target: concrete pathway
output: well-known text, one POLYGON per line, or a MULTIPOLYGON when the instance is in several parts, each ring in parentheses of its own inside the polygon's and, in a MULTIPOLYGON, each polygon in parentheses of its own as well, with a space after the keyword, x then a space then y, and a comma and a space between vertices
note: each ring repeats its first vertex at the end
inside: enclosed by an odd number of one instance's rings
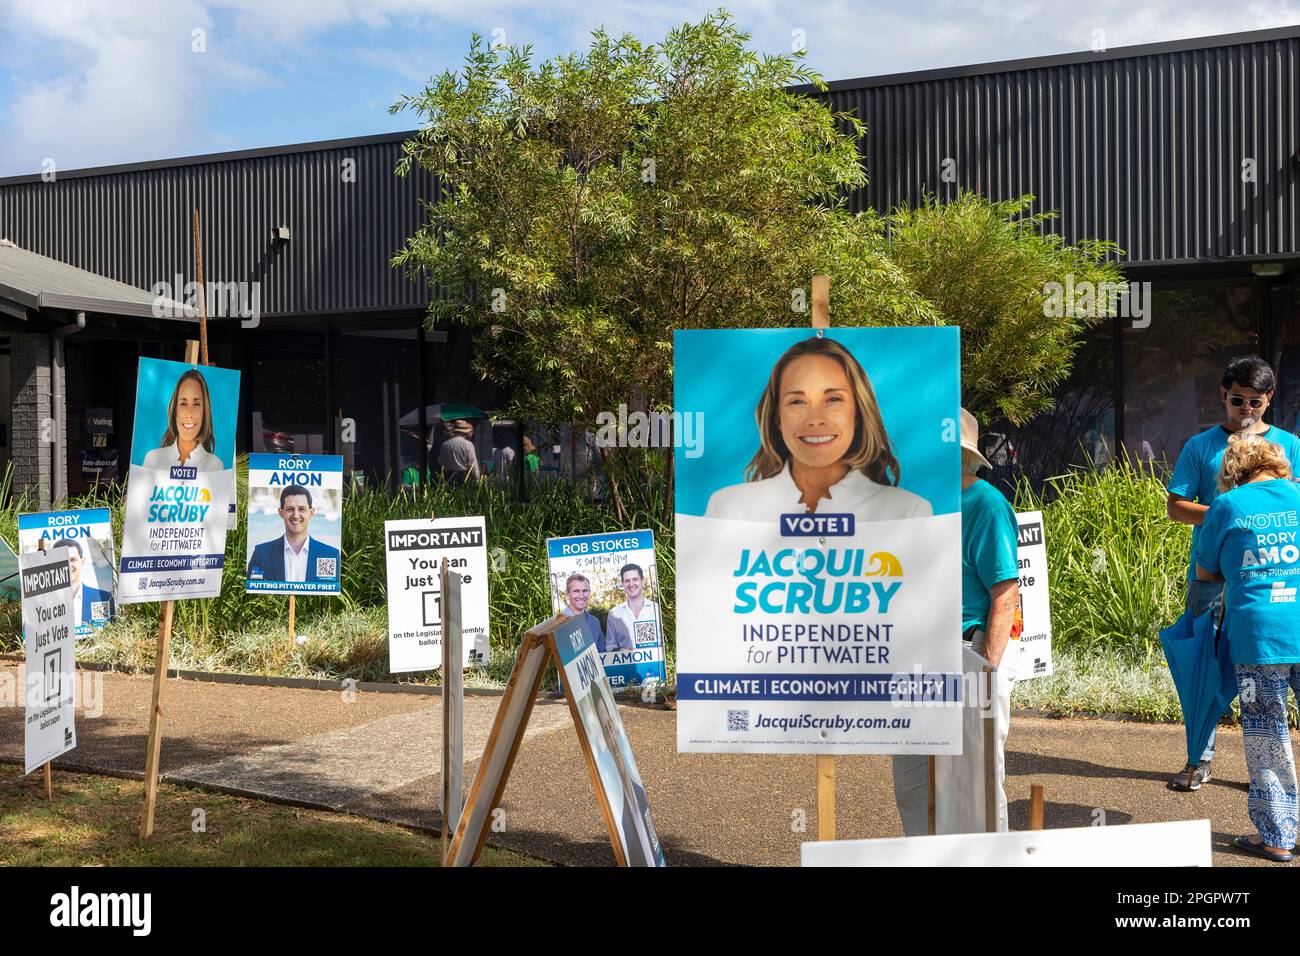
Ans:
MULTIPOLYGON (((162 767, 165 780, 353 813, 436 830, 437 807, 441 704, 438 697, 410 694, 327 691, 169 680, 166 690, 162 767)), ((1246 775, 1239 730, 1222 727, 1214 780, 1196 794, 1171 794, 1163 784, 1182 761, 1182 726, 1015 717, 1009 742, 1008 783, 1013 829, 1027 827, 1029 785, 1044 784, 1048 828, 1203 818, 1212 820, 1216 865, 1272 865, 1232 850, 1231 838, 1251 829, 1246 813, 1246 775)), ((627 705, 621 711, 671 865, 797 865, 800 844, 816 832, 815 757, 677 754, 673 712, 627 705)), ((564 702, 538 702, 504 797, 505 831, 492 834, 491 843, 559 863, 605 865, 614 861, 564 702)), ((82 671, 83 700, 96 702, 99 716, 78 715, 79 747, 54 766, 142 777, 150 702, 150 677, 82 671)), ((893 804, 888 757, 858 757, 838 761, 838 833, 844 839, 901 835, 893 804)), ((22 762, 22 707, 11 706, 21 667, 0 663, 0 759, 22 762)), ((469 696, 466 701, 466 785, 472 778, 500 698, 469 696)))

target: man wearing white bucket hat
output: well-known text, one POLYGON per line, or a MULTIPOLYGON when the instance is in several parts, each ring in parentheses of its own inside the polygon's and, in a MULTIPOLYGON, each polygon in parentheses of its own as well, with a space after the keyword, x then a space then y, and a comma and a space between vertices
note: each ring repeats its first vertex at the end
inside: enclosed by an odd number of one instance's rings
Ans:
POLYGON ((444 422, 444 432, 446 437, 439 450, 439 461, 443 475, 449 482, 459 485, 478 480, 480 475, 477 459, 477 452, 472 439, 474 435, 474 427, 468 420, 459 419, 444 422))
MULTIPOLYGON (((972 414, 962 408, 960 435, 962 472, 962 640, 997 668, 997 728, 996 751, 998 831, 1008 830, 1007 802, 1003 784, 1005 775, 1005 745, 1009 727, 1010 699, 1015 677, 1010 656, 1002 666, 1019 607, 1018 527, 1014 511, 1004 495, 977 475, 980 468, 992 468, 978 448, 978 423, 972 414)), ((894 755, 893 766, 895 798, 906 836, 925 835, 928 831, 928 758, 923 755, 894 755)))

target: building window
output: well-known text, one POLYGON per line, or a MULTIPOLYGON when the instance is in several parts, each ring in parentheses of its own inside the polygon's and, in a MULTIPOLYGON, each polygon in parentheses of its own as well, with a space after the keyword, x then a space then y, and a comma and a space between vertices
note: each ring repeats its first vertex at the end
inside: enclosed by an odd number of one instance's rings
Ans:
POLYGON ((333 442, 327 409, 327 375, 324 336, 320 331, 278 332, 258 333, 251 348, 251 451, 293 454, 318 454, 328 452, 333 442))
POLYGON ((1290 283, 1269 286, 1267 290, 1272 320, 1272 348, 1270 358, 1278 375, 1279 387, 1272 404, 1271 422, 1289 431, 1296 432, 1300 427, 1300 285, 1290 283))
POLYGON ((1054 404, 1025 426, 1017 427, 1004 423, 993 423, 981 429, 981 447, 994 469, 990 479, 1010 490, 1021 477, 1038 486, 1047 477, 1061 474, 1072 467, 1094 464, 1102 467, 1111 458, 1115 443, 1115 384, 1113 324, 1107 321, 1091 329, 1075 354, 1071 375, 1053 391, 1054 404))
POLYGON ((1172 466, 1187 439, 1223 420, 1223 407, 1218 395, 1223 371, 1232 357, 1259 352, 1256 287, 1252 279, 1153 285, 1148 327, 1136 328, 1128 321, 1121 322, 1125 444, 1133 457, 1172 466))

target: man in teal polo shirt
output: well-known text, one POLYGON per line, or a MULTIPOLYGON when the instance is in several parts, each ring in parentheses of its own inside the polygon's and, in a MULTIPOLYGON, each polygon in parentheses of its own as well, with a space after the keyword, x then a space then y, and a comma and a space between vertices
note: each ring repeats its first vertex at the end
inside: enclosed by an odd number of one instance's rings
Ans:
MULTIPOLYGON (((1195 571, 1195 557, 1205 513, 1218 494, 1216 484, 1224 452, 1231 435, 1253 434, 1281 447, 1295 474, 1300 474, 1300 439, 1291 433, 1263 421, 1276 388, 1276 377, 1270 365, 1257 355, 1232 359, 1223 375, 1218 395, 1223 405, 1223 421, 1189 439, 1180 453, 1167 488, 1167 513, 1172 520, 1193 526, 1191 548, 1186 577, 1186 606, 1195 617, 1211 611, 1218 613, 1223 591, 1223 583, 1198 581, 1195 571)), ((1211 762, 1215 752, 1216 736, 1213 732, 1202 755, 1188 754, 1186 766, 1168 782, 1169 789, 1181 791, 1197 790, 1211 778, 1211 762)))
MULTIPOLYGON (((1003 494, 978 476, 979 469, 992 467, 978 449, 978 422, 970 412, 961 409, 962 511, 962 639, 997 668, 997 735, 995 752, 997 781, 998 831, 1008 830, 1007 801, 1003 784, 1005 775, 1005 745, 1009 729, 1010 700, 1015 678, 1014 655, 1006 656, 1019 605, 1018 527, 1015 512, 1003 494)), ((896 755, 892 758, 895 796, 905 836, 923 835, 928 832, 928 757, 921 755, 896 755)))

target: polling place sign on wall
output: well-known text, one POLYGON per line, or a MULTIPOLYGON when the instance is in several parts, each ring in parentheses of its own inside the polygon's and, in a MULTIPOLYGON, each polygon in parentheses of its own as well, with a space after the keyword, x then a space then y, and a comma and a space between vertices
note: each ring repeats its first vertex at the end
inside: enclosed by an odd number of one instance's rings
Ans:
POLYGON ((860 328, 854 329, 677 331, 674 340, 674 407, 707 423, 707 443, 676 451, 676 604, 678 749, 685 752, 851 753, 956 753, 961 746, 960 563, 959 340, 956 328, 860 328))

